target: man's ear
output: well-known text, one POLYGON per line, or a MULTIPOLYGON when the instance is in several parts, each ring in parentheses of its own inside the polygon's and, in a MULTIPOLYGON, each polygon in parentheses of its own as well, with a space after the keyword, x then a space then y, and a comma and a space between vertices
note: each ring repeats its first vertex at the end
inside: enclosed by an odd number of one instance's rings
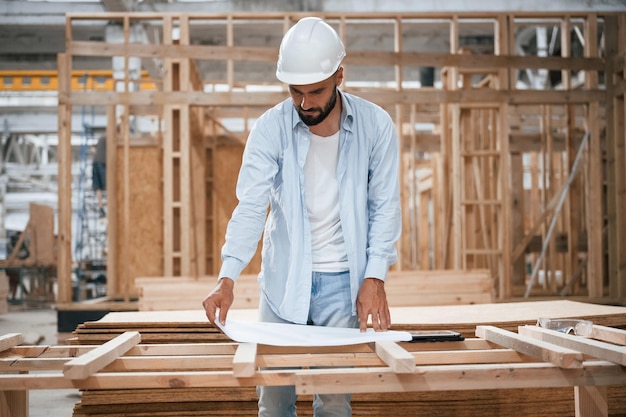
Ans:
POLYGON ((337 71, 336 75, 337 75, 336 81, 337 87, 341 86, 343 82, 344 77, 343 70, 344 70, 343 66, 340 66, 337 71))

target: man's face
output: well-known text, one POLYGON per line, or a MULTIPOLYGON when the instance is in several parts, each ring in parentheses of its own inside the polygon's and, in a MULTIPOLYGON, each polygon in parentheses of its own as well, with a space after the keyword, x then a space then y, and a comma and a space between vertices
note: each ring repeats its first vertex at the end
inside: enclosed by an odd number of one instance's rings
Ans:
POLYGON ((295 107, 302 121, 309 126, 315 126, 324 121, 334 108, 337 101, 337 73, 329 78, 318 83, 307 85, 290 85, 289 90, 295 107))

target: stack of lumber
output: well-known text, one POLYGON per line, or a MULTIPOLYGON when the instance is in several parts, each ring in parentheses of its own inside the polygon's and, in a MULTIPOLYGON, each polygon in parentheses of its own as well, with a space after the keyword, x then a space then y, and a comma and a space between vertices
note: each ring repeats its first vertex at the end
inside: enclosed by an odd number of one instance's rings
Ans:
MULTIPOLYGON (((445 306, 391 307, 392 330, 433 330, 448 329, 458 331, 466 337, 473 337, 476 325, 494 325, 506 330, 515 331, 519 325, 535 324, 540 317, 555 318, 574 318, 591 320, 595 324, 620 328, 626 328, 626 307, 599 305, 566 300, 445 306)), ((203 310, 199 308, 194 310, 178 311, 164 311, 112 312, 97 321, 83 323, 77 327, 67 342, 71 344, 94 344, 103 343, 126 331, 139 331, 142 335, 143 343, 181 343, 222 342, 228 339, 208 321, 203 310)), ((257 319, 257 312, 253 309, 230 310, 228 318, 253 321, 257 319)))
MULTIPOLYGON (((488 270, 461 271, 445 270, 435 271, 390 271, 385 286, 390 306, 418 306, 480 304, 493 302, 493 280, 488 270)), ((202 299, 215 285, 217 280, 215 276, 194 277, 141 277, 134 280, 139 292, 139 311, 187 310, 199 308, 202 299)), ((235 286, 235 298, 233 308, 239 309, 258 308, 259 289, 256 275, 240 275, 235 286)))
POLYGON ((10 287, 9 283, 9 279, 5 272, 6 271, 0 271, 0 314, 4 314, 8 312, 8 299, 10 287))
MULTIPOLYGON (((418 416, 441 417, 472 417, 476 416, 505 417, 570 417, 575 415, 574 402, 574 389, 568 388, 555 388, 502 390, 473 390, 469 391, 386 393, 352 394, 352 416, 357 417, 413 417, 418 416)), ((151 389, 137 390, 89 391, 83 392, 81 401, 75 406, 73 417, 147 417, 172 417, 239 416, 256 417, 258 413, 256 392, 254 388, 245 387, 236 389, 228 388, 151 389)), ((623 416, 626 412, 625 387, 608 387, 609 407, 609 417, 623 416)), ((300 396, 297 405, 298 417, 313 417, 310 396, 300 396)))
MULTIPOLYGON (((202 299, 213 289, 217 282, 217 277, 213 276, 193 277, 141 277, 135 279, 135 285, 139 292, 138 309, 142 311, 193 310, 201 307, 202 299)), ((259 288, 256 275, 250 274, 244 274, 239 277, 235 286, 235 298, 232 308, 239 309, 250 309, 258 307, 259 295, 259 288)))
POLYGON ((390 307, 396 307, 458 305, 493 303, 494 299, 494 282, 488 270, 469 270, 465 271, 445 270, 426 270, 424 271, 389 271, 385 284, 385 289, 390 307))
MULTIPOLYGON (((478 415, 536 417, 574 416, 574 391, 570 388, 464 390, 441 392, 412 392, 353 394, 353 416, 381 417, 390 415, 405 416, 425 415, 434 416, 473 416, 478 415)), ((474 338, 476 325, 495 325, 515 332, 518 325, 535 324, 539 317, 588 319, 599 325, 626 328, 626 308, 591 304, 565 300, 497 304, 437 306, 391 307, 393 328, 398 330, 449 329, 460 331, 467 339, 474 338)), ((79 403, 75 406, 74 417, 140 417, 257 416, 257 399, 254 389, 249 387, 221 388, 181 388, 166 389, 85 390, 79 403)), ((111 312, 98 321, 85 323, 77 328, 69 342, 75 345, 89 345, 103 343, 127 331, 140 330, 143 343, 177 343, 230 342, 224 335, 218 332, 207 320, 201 308, 190 311, 166 311, 111 312)), ((626 391, 621 387, 608 387, 609 416, 626 415, 626 391)), ((256 320, 256 309, 231 310, 229 318, 239 320, 256 320)), ((311 396, 299 396, 298 416, 312 416, 311 396)))

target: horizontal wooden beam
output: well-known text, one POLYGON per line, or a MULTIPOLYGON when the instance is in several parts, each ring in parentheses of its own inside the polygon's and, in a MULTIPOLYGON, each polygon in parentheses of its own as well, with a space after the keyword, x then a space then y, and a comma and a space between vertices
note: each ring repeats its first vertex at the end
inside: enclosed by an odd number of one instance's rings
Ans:
MULTIPOLYGON (((379 65, 392 65, 423 67, 452 67, 480 69, 487 73, 495 73, 501 68, 531 69, 603 71, 606 65, 603 58, 518 56, 452 54, 413 52, 351 51, 345 58, 345 64, 366 66, 379 65)), ((278 48, 237 46, 180 45, 125 43, 110 43, 90 41, 71 41, 67 46, 67 53, 76 56, 127 56, 150 58, 170 58, 179 59, 251 61, 274 62, 278 54, 278 48)))
POLYGON ((341 387, 347 387, 351 393, 384 392, 404 392, 497 389, 501 389, 582 386, 622 385, 626 383, 626 368, 607 362, 585 362, 583 368, 565 369, 543 363, 501 364, 487 365, 457 365, 420 367, 413 373, 396 373, 373 368, 361 369, 343 369, 340 373, 329 370, 312 370, 299 372, 294 377, 296 388, 296 393, 300 395, 337 393, 342 392, 341 387))
POLYGON ((65 378, 61 372, 55 372, 57 373, 45 374, 6 374, 0 375, 0 391, 13 391, 36 390, 69 389, 74 387, 71 380, 65 378))
MULTIPOLYGON (((147 371, 164 371, 174 369, 181 371, 205 371, 213 369, 224 369, 233 366, 233 352, 228 349, 213 349, 213 344, 195 344, 191 346, 183 344, 169 344, 165 345, 141 345, 132 349, 124 356, 117 359, 102 369, 103 372, 147 371)), ((359 348, 352 347, 352 351, 329 353, 268 353, 256 355, 256 366, 268 368, 292 367, 373 366, 383 366, 387 364, 374 352, 354 352, 359 348)), ((415 365, 472 364, 484 363, 527 362, 533 359, 512 349, 459 349, 459 344, 454 342, 453 346, 445 345, 450 351, 411 351, 411 370, 415 365)), ((19 358, 12 357, 0 359, 0 372, 11 372, 60 371, 68 360, 69 352, 51 346, 49 350, 56 351, 63 356, 44 358, 38 356, 19 358)), ((403 343, 404 350, 425 348, 424 344, 409 344, 403 343)), ((80 346, 74 346, 78 353, 91 350, 93 346, 83 349, 76 349, 80 346)), ((471 345, 480 339, 469 339, 464 342, 471 345)))
MULTIPOLYGON (((423 88, 418 90, 408 90, 398 91, 388 90, 359 92, 359 96, 377 103, 382 106, 395 104, 430 103, 472 103, 493 102, 506 103, 514 105, 531 104, 555 105, 560 104, 582 104, 603 101, 606 97, 605 90, 582 90, 560 91, 528 90, 511 90, 513 91, 484 89, 449 91, 423 88)), ((220 92, 208 93, 195 91, 185 92, 166 92, 146 91, 129 93, 108 91, 104 92, 85 92, 75 91, 68 94, 58 94, 59 105, 87 105, 91 106, 124 105, 176 105, 242 107, 249 106, 272 106, 288 97, 286 92, 220 92)))
MULTIPOLYGON (((501 16, 502 12, 479 11, 451 12, 358 12, 330 12, 315 13, 321 18, 328 20, 354 19, 358 21, 370 19, 378 21, 402 19, 426 22, 430 20, 449 20, 456 19, 462 23, 464 19, 487 19, 494 20, 501 16)), ((310 12, 256 12, 229 12, 217 13, 213 12, 207 13, 200 12, 184 15, 190 22, 208 20, 225 20, 229 17, 233 20, 276 20, 281 23, 288 17, 294 23, 301 18, 310 16, 310 12)), ((172 13, 156 12, 138 12, 130 14, 126 12, 103 12, 99 13, 81 12, 66 13, 66 19, 69 23, 82 20, 103 21, 129 19, 131 23, 135 21, 162 19, 172 13)), ((563 11, 518 11, 506 13, 513 19, 554 19, 559 22, 563 17, 563 11)), ((591 15, 606 16, 619 14, 619 11, 604 11, 596 13, 582 10, 580 11, 568 11, 567 15, 571 18, 587 18, 591 15)))

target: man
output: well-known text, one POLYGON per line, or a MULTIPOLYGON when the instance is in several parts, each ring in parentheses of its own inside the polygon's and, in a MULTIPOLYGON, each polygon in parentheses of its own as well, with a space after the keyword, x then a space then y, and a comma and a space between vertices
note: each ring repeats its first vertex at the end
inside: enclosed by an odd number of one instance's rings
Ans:
POLYGON ((106 216, 103 204, 103 193, 106 189, 106 136, 103 136, 98 139, 96 146, 92 164, 92 185, 96 195, 98 212, 100 217, 102 218, 106 216))
MULTIPOLYGON (((227 228, 218 283, 203 302, 208 320, 224 323, 233 300, 233 288, 238 276, 253 256, 263 231, 262 265, 259 277, 260 291, 259 320, 264 321, 366 329, 370 318, 375 331, 386 331, 390 325, 390 316, 384 286, 388 268, 396 259, 395 243, 399 237, 401 224, 398 176, 398 142, 391 118, 381 107, 338 90, 343 81, 344 46, 334 29, 319 18, 303 18, 286 33, 281 43, 276 77, 288 85, 291 97, 260 116, 251 132, 245 148, 236 190, 239 201, 227 228)), ((259 387, 259 416, 295 416, 295 387, 259 387)), ((315 416, 351 416, 350 394, 314 396, 315 416)))

